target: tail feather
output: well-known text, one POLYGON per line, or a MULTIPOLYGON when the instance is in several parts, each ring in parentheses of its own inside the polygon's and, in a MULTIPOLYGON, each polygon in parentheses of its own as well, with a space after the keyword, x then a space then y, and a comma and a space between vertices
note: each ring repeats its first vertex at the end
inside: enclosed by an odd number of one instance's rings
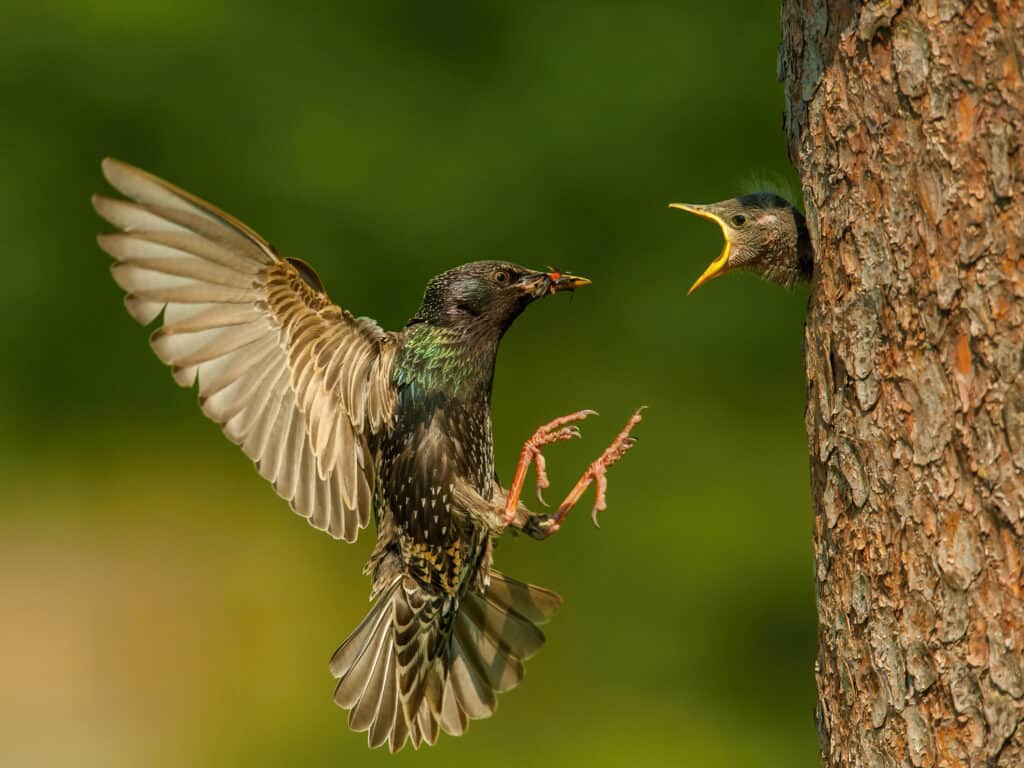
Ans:
POLYGON ((522 659, 531 658, 542 646, 545 639, 543 632, 533 623, 521 616, 517 612, 477 595, 474 595, 463 600, 461 613, 467 621, 471 621, 503 654, 522 659))
POLYGON ((448 691, 446 686, 446 696, 453 692, 460 707, 469 719, 483 719, 493 714, 497 705, 495 692, 488 682, 479 662, 476 650, 473 646, 464 642, 466 621, 461 617, 456 620, 455 635, 451 640, 452 658, 447 684, 452 690, 448 691))
POLYGON ((375 721, 379 705, 387 684, 394 683, 393 677, 386 674, 390 667, 390 660, 393 653, 393 644, 390 640, 388 623, 385 621, 354 667, 346 682, 351 681, 354 688, 359 690, 358 698, 349 713, 349 727, 359 732, 365 730, 375 721))
POLYGON ((415 750, 425 741, 429 745, 436 743, 438 714, 431 711, 427 701, 423 700, 420 704, 419 708, 408 721, 409 737, 415 750))
POLYGON ((545 639, 537 624, 547 621, 562 601, 555 593, 517 581, 492 570, 489 588, 483 593, 470 592, 464 596, 453 619, 447 609, 449 598, 432 594, 407 577, 398 577, 385 589, 368 615, 332 657, 330 669, 339 680, 333 699, 349 711, 349 726, 355 731, 368 731, 368 743, 373 748, 388 743, 392 752, 400 750, 408 740, 418 749, 422 743, 434 745, 441 729, 454 736, 465 733, 469 720, 490 717, 497 707, 496 694, 515 687, 523 678, 523 661, 538 651, 545 639))
MULTIPOLYGON (((354 690, 354 686, 349 678, 354 667, 372 641, 380 636, 385 620, 388 616, 385 609, 387 602, 386 597, 381 599, 359 625, 333 655, 330 664, 330 669, 334 677, 341 679, 336 691, 336 698, 341 690, 350 691, 357 697, 361 690, 354 690)), ((347 695, 344 700, 352 703, 343 704, 340 700, 338 704, 349 709, 355 702, 355 698, 349 699, 347 695)), ((387 589, 388 594, 395 589, 397 583, 387 589)))
POLYGON ((490 573, 490 583, 485 595, 488 602, 503 608, 514 611, 522 617, 536 624, 544 624, 551 618, 561 605, 561 597, 553 591, 518 581, 492 569, 490 573))
POLYGON ((439 733, 438 726, 438 713, 435 713, 425 701, 420 710, 416 721, 422 734, 424 740, 429 745, 433 746, 436 742, 439 733))
POLYGON ((453 736, 462 736, 468 728, 468 720, 463 708, 459 705, 458 698, 452 685, 448 684, 445 688, 443 708, 441 713, 440 724, 443 730, 453 736))
POLYGON ((470 651, 476 668, 481 672, 491 687, 497 692, 504 692, 516 686, 522 679, 524 671, 521 659, 526 657, 513 654, 507 646, 487 633, 471 613, 467 604, 464 608, 458 624, 461 645, 470 651))
POLYGON ((397 702, 393 728, 388 736, 389 750, 393 753, 401 749, 410 734, 410 723, 401 708, 401 702, 397 702))
POLYGON ((384 744, 392 734, 396 719, 397 709, 399 705, 397 691, 397 676, 395 668, 395 653, 394 648, 392 644, 387 652, 386 664, 383 672, 381 692, 377 709, 368 733, 368 741, 371 748, 375 748, 384 744))

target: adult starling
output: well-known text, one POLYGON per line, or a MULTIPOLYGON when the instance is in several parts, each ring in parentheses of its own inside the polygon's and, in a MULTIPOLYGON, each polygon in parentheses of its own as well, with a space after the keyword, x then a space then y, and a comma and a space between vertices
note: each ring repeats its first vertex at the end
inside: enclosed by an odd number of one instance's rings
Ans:
POLYGON ((813 254, 804 216, 784 198, 772 193, 759 192, 707 205, 672 203, 670 207, 680 209, 714 221, 721 227, 725 240, 723 250, 689 289, 689 294, 711 279, 735 270, 751 271, 770 281, 791 287, 798 281, 810 281, 813 269, 813 254))
POLYGON ((462 735, 469 719, 488 717, 496 707, 495 693, 514 687, 523 675, 522 661, 537 652, 545 639, 539 627, 561 604, 556 593, 512 579, 491 568, 493 542, 510 524, 540 539, 554 532, 588 485, 597 482, 595 512, 604 506, 605 470, 633 446, 630 430, 640 417, 638 412, 612 444, 587 470, 554 515, 534 515, 518 502, 528 467, 536 464, 538 491, 546 484, 541 447, 580 435, 575 424, 592 412, 582 410, 544 426, 525 444, 511 489, 500 487, 494 469, 490 412, 491 388, 498 342, 515 318, 535 299, 589 284, 584 278, 494 261, 467 263, 430 280, 420 308, 402 331, 388 333, 369 318, 356 318, 331 302, 313 268, 298 259, 282 258, 264 239, 238 220, 186 192, 129 165, 108 158, 102 165, 106 180, 132 201, 94 196, 96 212, 123 232, 99 235, 99 245, 114 258, 113 277, 127 292, 126 307, 139 322, 147 325, 163 312, 163 324, 152 334, 152 346, 182 387, 198 383, 200 407, 250 458, 298 514, 334 537, 352 541, 374 513, 378 540, 365 570, 372 578, 373 609, 331 658, 336 703, 349 710, 350 728, 368 732, 369 746, 435 743, 439 730, 462 735))

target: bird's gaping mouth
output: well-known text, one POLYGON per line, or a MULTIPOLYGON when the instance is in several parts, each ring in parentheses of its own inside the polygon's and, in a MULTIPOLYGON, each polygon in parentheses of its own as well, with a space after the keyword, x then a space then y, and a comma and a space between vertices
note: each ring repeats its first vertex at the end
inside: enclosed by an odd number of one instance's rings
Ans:
POLYGON ((681 203, 671 203, 669 207, 689 212, 717 223, 721 228, 724 238, 724 245, 720 254, 706 269, 703 273, 693 284, 688 291, 688 296, 706 282, 724 273, 730 255, 731 245, 729 230, 724 220, 713 212, 706 206, 681 203))

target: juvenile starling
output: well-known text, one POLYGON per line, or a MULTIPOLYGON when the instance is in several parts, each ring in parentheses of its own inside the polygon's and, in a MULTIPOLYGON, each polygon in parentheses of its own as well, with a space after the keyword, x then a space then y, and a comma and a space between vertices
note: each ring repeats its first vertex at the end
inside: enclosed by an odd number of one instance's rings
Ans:
POLYGON ((670 207, 680 209, 714 221, 721 227, 725 240, 723 250, 689 289, 689 294, 711 279, 735 270, 745 270, 759 274, 766 280, 790 287, 799 281, 810 281, 813 269, 813 254, 804 216, 791 204, 775 193, 755 193, 708 205, 673 203, 670 207))
POLYGON ((152 334, 152 346, 182 387, 198 383, 200 407, 250 458, 298 514, 333 537, 352 542, 374 514, 378 540, 365 570, 372 578, 372 610, 331 658, 336 703, 349 710, 350 728, 368 732, 369 746, 435 743, 439 730, 462 735, 469 719, 488 717, 496 708, 495 693, 513 688, 523 677, 522 661, 536 653, 545 639, 539 627, 561 604, 556 593, 511 579, 491 568, 493 542, 510 524, 539 539, 554 532, 590 483, 597 482, 595 512, 604 507, 605 470, 634 444, 628 432, 640 418, 638 411, 612 444, 587 470, 554 515, 533 515, 518 501, 529 465, 536 464, 538 491, 547 484, 541 447, 579 435, 576 423, 592 412, 582 411, 545 424, 524 446, 511 489, 502 489, 495 474, 490 413, 491 388, 498 342, 515 318, 535 299, 590 284, 585 278, 494 261, 468 263, 431 279, 417 313, 400 332, 385 332, 370 318, 356 318, 331 302, 314 270, 299 259, 283 258, 248 226, 186 192, 131 166, 108 158, 102 165, 106 180, 132 201, 94 196, 96 212, 123 232, 99 235, 99 245, 116 260, 111 269, 133 318, 146 325, 163 313, 162 325, 152 334))

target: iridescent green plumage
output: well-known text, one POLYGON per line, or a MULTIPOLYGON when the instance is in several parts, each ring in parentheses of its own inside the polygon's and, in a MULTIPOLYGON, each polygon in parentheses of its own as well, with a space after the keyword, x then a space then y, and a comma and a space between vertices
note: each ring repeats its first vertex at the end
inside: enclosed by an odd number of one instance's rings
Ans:
POLYGON ((477 389, 484 385, 488 390, 493 372, 497 341, 489 343, 484 339, 477 339, 462 329, 439 327, 417 322, 408 329, 405 341, 396 358, 395 382, 399 387, 408 386, 414 391, 423 394, 437 390, 443 390, 452 397, 465 393, 467 389, 477 389), (481 346, 472 346, 474 341, 481 346))

